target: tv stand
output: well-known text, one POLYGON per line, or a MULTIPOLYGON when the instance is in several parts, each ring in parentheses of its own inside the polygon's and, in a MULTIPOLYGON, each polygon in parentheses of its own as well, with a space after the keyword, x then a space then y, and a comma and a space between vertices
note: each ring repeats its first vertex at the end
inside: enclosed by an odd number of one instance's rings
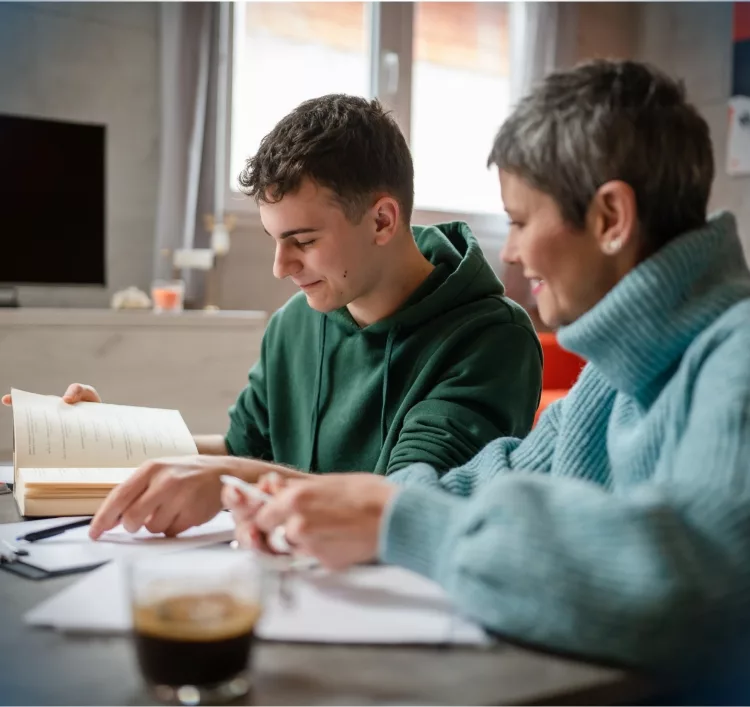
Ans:
POLYGON ((0 286, 0 307, 19 307, 18 291, 16 287, 0 286))

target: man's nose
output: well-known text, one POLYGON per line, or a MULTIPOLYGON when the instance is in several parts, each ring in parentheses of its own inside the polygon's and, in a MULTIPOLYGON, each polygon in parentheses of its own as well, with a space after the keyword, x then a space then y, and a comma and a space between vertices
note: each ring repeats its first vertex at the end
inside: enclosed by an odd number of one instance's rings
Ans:
POLYGON ((283 279, 299 272, 301 265, 299 262, 284 244, 277 244, 275 254, 273 268, 273 275, 278 279, 283 279))

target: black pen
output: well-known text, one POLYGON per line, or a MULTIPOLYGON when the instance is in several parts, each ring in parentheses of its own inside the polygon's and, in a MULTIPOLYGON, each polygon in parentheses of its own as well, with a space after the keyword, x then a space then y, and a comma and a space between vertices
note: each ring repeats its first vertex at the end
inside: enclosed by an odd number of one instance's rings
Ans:
POLYGON ((62 525, 33 532, 17 537, 16 540, 19 541, 23 540, 28 542, 32 542, 56 536, 63 533, 68 530, 88 525, 92 522, 93 517, 84 519, 62 525))

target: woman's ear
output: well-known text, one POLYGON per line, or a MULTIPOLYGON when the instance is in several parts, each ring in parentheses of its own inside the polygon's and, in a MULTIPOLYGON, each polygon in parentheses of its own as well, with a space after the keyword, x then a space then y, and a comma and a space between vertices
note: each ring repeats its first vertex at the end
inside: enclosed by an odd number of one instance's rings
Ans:
POLYGON ((638 227, 637 203, 634 191, 630 185, 623 181, 616 180, 605 183, 598 189, 592 201, 589 211, 589 222, 601 250, 605 255, 614 256, 626 247, 634 243, 638 227))

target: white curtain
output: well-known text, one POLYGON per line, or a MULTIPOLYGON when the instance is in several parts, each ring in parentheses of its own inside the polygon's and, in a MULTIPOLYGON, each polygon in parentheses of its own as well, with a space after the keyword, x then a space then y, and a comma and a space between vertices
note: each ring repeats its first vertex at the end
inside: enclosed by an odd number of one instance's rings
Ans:
MULTIPOLYGON (((204 226, 204 215, 214 211, 214 178, 216 123, 216 79, 219 54, 218 42, 219 4, 207 3, 166 2, 161 4, 160 26, 161 52, 161 119, 160 168, 153 271, 155 278, 172 277, 172 252, 177 248, 207 247, 211 239, 204 226)), ((194 271, 186 271, 186 299, 202 301, 204 280, 194 271)))
POLYGON ((534 84, 555 68, 557 55, 559 11, 558 2, 512 2, 510 9, 510 51, 511 81, 510 92, 512 105, 517 103, 529 90, 534 84))

